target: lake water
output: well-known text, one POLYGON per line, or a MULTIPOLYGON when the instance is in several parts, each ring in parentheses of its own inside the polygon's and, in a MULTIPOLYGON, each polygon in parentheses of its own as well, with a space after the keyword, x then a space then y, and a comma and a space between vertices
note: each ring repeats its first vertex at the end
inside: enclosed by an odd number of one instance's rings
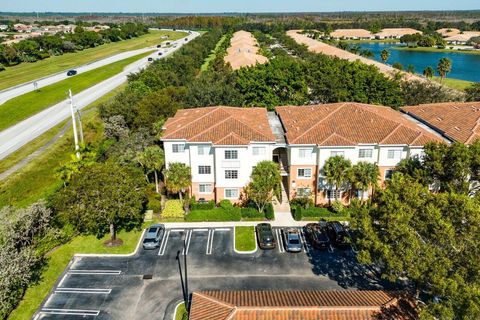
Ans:
POLYGON ((382 50, 386 49, 390 51, 390 56, 388 60, 388 64, 392 64, 399 61, 405 68, 410 64, 415 66, 415 71, 421 74, 426 67, 431 66, 435 71, 439 60, 445 57, 449 58, 452 62, 452 70, 447 76, 448 78, 452 78, 476 82, 480 82, 480 55, 444 52, 424 52, 397 50, 393 49, 394 46, 398 46, 398 44, 386 43, 360 43, 360 47, 364 49, 368 49, 373 52, 375 56, 375 60, 382 62, 380 55, 382 50))

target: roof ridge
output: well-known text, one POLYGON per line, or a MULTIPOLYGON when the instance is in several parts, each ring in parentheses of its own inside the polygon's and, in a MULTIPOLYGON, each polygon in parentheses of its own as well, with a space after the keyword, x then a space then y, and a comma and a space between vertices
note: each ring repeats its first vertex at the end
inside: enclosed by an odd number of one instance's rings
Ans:
POLYGON ((381 144, 386 140, 392 136, 401 126, 402 128, 402 124, 400 123, 398 123, 394 130, 393 130, 385 137, 381 140, 379 144, 381 144))
MULTIPOLYGON (((315 124, 309 129, 305 131, 305 132, 294 139, 291 143, 295 143, 297 141, 302 137, 306 135, 307 133, 311 131, 322 123, 327 119, 331 117, 332 115, 336 113, 346 105, 346 103, 342 103, 337 109, 330 113, 320 121, 315 124)), ((316 107, 323 106, 319 104, 320 105, 316 105, 316 107)), ((310 106, 306 106, 307 108, 310 106)), ((326 103, 325 106, 327 105, 326 103)), ((311 107, 313 107, 312 105, 311 107)))
POLYGON ((473 138, 477 135, 476 131, 480 125, 480 117, 478 117, 476 121, 476 123, 474 127, 472 129, 472 133, 471 133, 466 141, 466 143, 470 143, 473 138))
POLYGON ((249 141, 245 138, 244 138, 237 134, 233 132, 230 132, 230 133, 214 143, 217 145, 221 144, 219 143, 231 136, 235 136, 233 137, 235 138, 242 141, 251 142, 249 141))
POLYGON ((236 306, 234 306, 231 311, 230 313, 225 320, 233 320, 236 313, 237 313, 238 307, 236 306))
MULTIPOLYGON (((209 107, 203 107, 206 108, 211 108, 213 109, 207 112, 203 115, 190 123, 187 125, 189 126, 195 123, 209 115, 218 110, 219 110, 220 107, 218 106, 213 106, 209 107)), ((169 133, 171 134, 168 135, 171 135, 182 129, 186 128, 184 127, 180 127, 169 133)), ((175 123, 181 120, 182 119, 177 119, 176 121, 174 120, 173 123, 175 123)), ((201 108, 197 108, 200 110, 201 110, 201 108)), ((175 119, 175 117, 171 118, 173 119, 175 119)), ((187 110, 185 109, 180 109, 183 110, 187 110)))
POLYGON ((226 302, 226 301, 215 298, 211 296, 207 293, 199 292, 195 292, 193 293, 199 295, 202 297, 211 301, 227 307, 233 309, 237 306, 235 306, 233 305, 226 302))
MULTIPOLYGON (((267 136, 263 133, 261 132, 257 129, 248 124, 234 116, 233 117, 234 119, 239 122, 246 126, 255 131, 259 134, 265 138, 267 138, 267 136)), ((268 120, 268 115, 266 115, 267 117, 267 122, 268 120)), ((270 130, 271 132, 271 129, 269 125, 270 130)), ((273 131, 272 134, 273 136, 273 131)))
MULTIPOLYGON (((206 128, 202 131, 196 134, 189 138, 191 140, 198 136, 199 136, 212 129, 220 125, 225 122, 231 118, 232 118, 232 115, 230 113, 229 116, 220 121, 213 125, 206 128)), ((193 121, 190 125, 194 123, 193 121)))

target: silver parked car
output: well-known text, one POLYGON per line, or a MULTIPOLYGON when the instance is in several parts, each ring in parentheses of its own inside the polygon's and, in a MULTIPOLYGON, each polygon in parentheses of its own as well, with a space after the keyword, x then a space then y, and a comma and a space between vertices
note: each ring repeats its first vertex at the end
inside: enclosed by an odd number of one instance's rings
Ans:
POLYGON ((154 249, 160 247, 160 245, 165 229, 163 225, 161 224, 156 224, 152 225, 147 229, 146 234, 143 241, 143 249, 154 249))
POLYGON ((302 243, 299 230, 295 228, 285 228, 287 229, 283 229, 283 241, 285 246, 285 250, 289 252, 301 252, 302 248, 302 243))

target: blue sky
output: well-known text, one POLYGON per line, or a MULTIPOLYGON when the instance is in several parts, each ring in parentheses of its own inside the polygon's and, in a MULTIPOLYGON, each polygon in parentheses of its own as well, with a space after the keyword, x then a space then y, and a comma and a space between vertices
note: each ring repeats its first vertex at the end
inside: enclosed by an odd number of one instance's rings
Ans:
POLYGON ((0 0, 0 11, 13 11, 30 12, 34 11, 71 12, 176 12, 181 13, 232 12, 310 12, 347 11, 424 10, 465 10, 480 9, 480 0, 474 0, 386 0, 382 1, 339 0, 239 0, 179 0, 175 1, 169 0, 0 0))

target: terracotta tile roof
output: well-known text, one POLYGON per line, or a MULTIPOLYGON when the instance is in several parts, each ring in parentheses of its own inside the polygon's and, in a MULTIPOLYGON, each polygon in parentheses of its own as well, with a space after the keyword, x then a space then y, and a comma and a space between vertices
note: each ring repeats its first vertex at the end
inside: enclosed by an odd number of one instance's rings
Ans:
POLYGON ((164 126, 163 140, 170 139, 184 139, 190 142, 211 142, 216 145, 246 145, 253 141, 258 142, 274 142, 275 138, 268 123, 267 112, 266 108, 240 108, 219 106, 217 107, 210 107, 178 110, 174 117, 168 119, 164 126))
POLYGON ((338 320, 364 320, 377 318, 387 311, 391 314, 394 308, 395 319, 414 319, 415 309, 410 303, 406 306, 400 304, 405 298, 401 294, 382 291, 349 291, 215 291, 195 292, 193 295, 189 320, 196 320, 307 320, 333 319, 338 320))
POLYGON ((410 28, 386 28, 384 29, 383 29, 379 32, 375 34, 375 36, 382 37, 400 37, 404 35, 410 34, 414 34, 418 33, 422 34, 422 32, 418 30, 410 28))
POLYGON ((227 50, 227 54, 224 58, 225 62, 230 64, 233 70, 239 69, 243 67, 247 67, 256 65, 257 63, 262 64, 268 62, 268 58, 258 54, 259 49, 257 41, 251 33, 241 30, 233 34, 230 42, 230 46, 227 50))
POLYGON ((336 103, 323 105, 305 106, 289 106, 277 107, 276 111, 285 127, 287 142, 291 144, 313 144, 321 146, 352 146, 360 144, 403 144, 415 146, 421 146, 430 141, 444 141, 440 137, 430 132, 406 118, 400 113, 388 107, 378 106, 356 103, 336 103))
POLYGON ((338 38, 347 37, 351 37, 368 38, 373 37, 372 33, 370 31, 363 29, 338 29, 330 33, 331 37, 338 38))
POLYGON ((444 39, 447 41, 455 41, 466 42, 470 40, 471 38, 476 37, 480 37, 480 31, 465 31, 465 32, 457 34, 451 35, 444 39))
POLYGON ((480 102, 467 102, 463 103, 455 102, 446 102, 448 103, 427 104, 415 106, 409 106, 401 108, 402 111, 420 120, 449 138, 458 142, 465 143, 471 143, 480 138, 480 102))

